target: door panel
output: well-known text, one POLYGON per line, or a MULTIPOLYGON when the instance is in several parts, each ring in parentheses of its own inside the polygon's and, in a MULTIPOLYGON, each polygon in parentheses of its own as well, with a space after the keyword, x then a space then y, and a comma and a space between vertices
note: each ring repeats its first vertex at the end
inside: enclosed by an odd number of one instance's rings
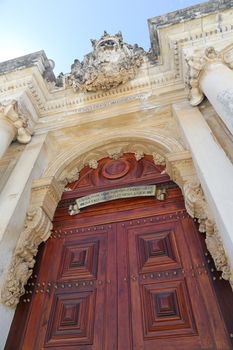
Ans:
POLYGON ((118 224, 118 234, 126 237, 128 247, 123 254, 128 254, 129 268, 130 298, 132 309, 132 335, 133 349, 203 349, 231 349, 222 318, 213 293, 203 257, 198 253, 199 245, 194 233, 195 226, 185 213, 179 215, 173 214, 161 217, 157 216, 145 219, 140 219, 118 224), (190 250, 185 236, 191 236, 192 245, 190 250), (213 301, 211 310, 209 310, 209 297, 213 301), (215 330, 217 323, 219 330, 215 330), (201 283, 205 288, 200 288, 201 283), (209 317, 213 319, 209 323, 209 317))
POLYGON ((52 238, 49 242, 42 258, 42 265, 49 274, 43 274, 43 269, 38 277, 37 288, 34 297, 30 320, 27 329, 23 349, 77 349, 102 349, 104 343, 109 344, 109 339, 116 339, 116 255, 114 251, 116 250, 115 236, 112 232, 112 226, 108 226, 108 230, 93 228, 85 228, 78 234, 63 238, 52 238), (111 280, 109 275, 114 276, 111 280))

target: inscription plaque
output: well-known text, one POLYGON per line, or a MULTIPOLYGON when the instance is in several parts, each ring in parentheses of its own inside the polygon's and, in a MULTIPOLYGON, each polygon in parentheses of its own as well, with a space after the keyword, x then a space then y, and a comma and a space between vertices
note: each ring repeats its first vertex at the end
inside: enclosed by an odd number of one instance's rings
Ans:
POLYGON ((89 195, 75 200, 75 203, 69 207, 69 214, 72 215, 78 214, 82 208, 99 203, 105 202, 118 199, 127 198, 151 196, 156 196, 156 185, 149 185, 147 186, 134 186, 125 188, 109 190, 89 195))

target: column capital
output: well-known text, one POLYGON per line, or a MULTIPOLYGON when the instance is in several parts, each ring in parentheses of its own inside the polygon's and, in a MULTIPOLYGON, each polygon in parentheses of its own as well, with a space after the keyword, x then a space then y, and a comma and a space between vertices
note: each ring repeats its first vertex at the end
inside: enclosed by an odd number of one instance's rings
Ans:
POLYGON ((190 90, 190 94, 189 98, 191 106, 196 106, 200 104, 204 98, 204 94, 200 86, 200 81, 202 77, 204 72, 210 65, 221 64, 228 66, 231 69, 233 69, 233 44, 227 45, 227 47, 220 51, 218 51, 212 46, 208 47, 201 51, 196 52, 192 55, 186 56, 185 60, 188 66, 187 79, 186 78, 187 84, 190 90))
POLYGON ((15 136, 14 138, 19 142, 23 144, 26 144, 30 142, 32 133, 33 133, 31 128, 29 126, 28 122, 28 118, 21 113, 19 107, 18 101, 14 99, 10 100, 12 101, 5 103, 1 103, 0 101, 0 120, 3 120, 13 127, 13 131, 14 129, 15 136))

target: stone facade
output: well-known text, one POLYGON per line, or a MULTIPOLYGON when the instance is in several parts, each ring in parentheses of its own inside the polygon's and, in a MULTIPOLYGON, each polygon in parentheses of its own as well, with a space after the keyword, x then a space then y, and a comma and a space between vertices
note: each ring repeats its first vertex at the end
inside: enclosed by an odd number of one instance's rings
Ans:
POLYGON ((84 57, 84 62, 74 62, 70 73, 55 77, 52 70, 55 64, 42 51, 0 64, 0 148, 1 153, 0 166, 1 177, 0 182, 0 289, 1 293, 0 316, 1 348, 3 348, 15 309, 34 264, 38 245, 49 238, 55 209, 67 184, 78 179, 80 171, 86 164, 95 169, 100 159, 107 156, 116 159, 125 152, 133 152, 138 161, 146 154, 152 155, 156 164, 166 164, 166 170, 172 180, 178 184, 183 193, 188 213, 198 220, 200 231, 207 233, 206 243, 218 270, 222 271, 222 277, 233 285, 233 237, 232 233, 233 219, 233 165, 233 137, 231 128, 233 117, 230 91, 233 87, 232 69, 233 35, 232 17, 233 1, 211 1, 207 3, 161 17, 149 20, 152 51, 147 53, 137 47, 124 43, 121 34, 111 36, 105 32, 101 39, 93 42, 93 52, 84 57), (221 82, 215 94, 213 84, 216 73, 221 82), (107 68, 100 66, 104 55, 109 58, 107 68), (120 51, 112 57, 111 52, 114 47, 120 51), (231 73, 219 76, 218 72, 227 70, 231 73), (120 72, 124 65, 124 80, 120 72))

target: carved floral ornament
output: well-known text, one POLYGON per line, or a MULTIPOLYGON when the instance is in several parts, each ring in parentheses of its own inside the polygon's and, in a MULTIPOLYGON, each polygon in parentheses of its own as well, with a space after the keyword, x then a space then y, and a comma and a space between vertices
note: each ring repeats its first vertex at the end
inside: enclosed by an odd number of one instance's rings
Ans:
MULTIPOLYGON (((17 244, 11 263, 10 267, 6 274, 4 283, 1 292, 1 302, 6 305, 12 307, 16 306, 20 297, 25 291, 24 287, 32 273, 39 244, 49 238, 51 233, 53 216, 60 199, 65 186, 69 181, 67 177, 65 182, 63 176, 56 180, 54 176, 34 181, 31 197, 30 207, 25 222, 25 227, 17 244)), ((230 282, 233 289, 233 278, 225 251, 218 231, 209 209, 195 171, 189 151, 183 151, 176 154, 166 154, 166 171, 173 181, 177 183, 183 192, 185 203, 187 211, 192 218, 197 218, 200 225, 199 230, 206 233, 206 241, 207 247, 213 258, 217 269, 222 272, 222 277, 230 282)), ((158 156, 159 152, 153 155, 154 160, 159 159, 160 165, 163 156, 158 156)), ((91 157, 89 166, 96 167, 96 162, 91 157)), ((77 177, 77 168, 73 173, 77 177)), ((71 175, 70 182, 74 181, 71 175)), ((112 150, 114 156, 117 153, 112 150)), ((135 152, 135 157, 139 153, 135 152)))
POLYGON ((15 100, 11 100, 10 102, 6 103, 0 103, 0 120, 4 120, 9 123, 14 128, 15 134, 15 139, 19 142, 23 144, 26 144, 30 142, 32 133, 33 133, 32 129, 29 127, 28 120, 24 115, 20 112, 18 102, 15 100))
POLYGON ((110 36, 106 31, 104 34, 99 40, 91 40, 93 49, 92 52, 84 56, 84 59, 81 63, 77 58, 71 66, 71 72, 63 77, 63 73, 58 77, 57 86, 62 85, 64 80, 66 85, 73 87, 74 91, 79 92, 88 92, 105 91, 116 87, 121 84, 123 84, 132 79, 136 76, 138 69, 141 65, 145 54, 144 50, 136 45, 133 46, 125 43, 120 32, 114 36, 110 36))
POLYGON ((233 45, 231 44, 221 51, 216 51, 214 47, 207 47, 204 52, 197 52, 190 56, 188 55, 185 57, 188 67, 187 77, 186 78, 187 84, 190 90, 190 95, 189 97, 191 106, 196 106, 200 104, 204 98, 204 95, 200 87, 200 79, 207 65, 221 62, 227 66, 231 69, 233 68, 233 45))

